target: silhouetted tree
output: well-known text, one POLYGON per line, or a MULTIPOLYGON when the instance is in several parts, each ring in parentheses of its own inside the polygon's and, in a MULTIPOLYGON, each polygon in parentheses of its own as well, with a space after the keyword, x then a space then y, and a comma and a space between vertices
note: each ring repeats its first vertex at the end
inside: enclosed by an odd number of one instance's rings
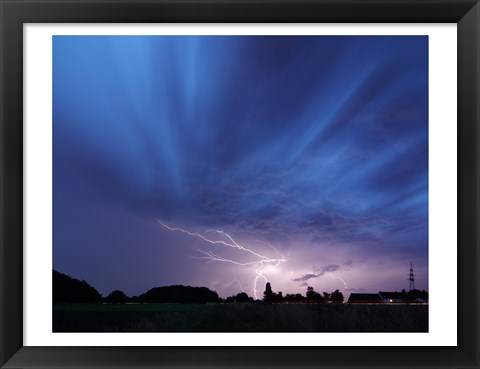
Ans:
POLYGON ((272 285, 268 282, 267 281, 265 288, 263 300, 265 302, 272 302, 273 298, 273 294, 274 296, 271 286, 272 285))
POLYGON ((243 292, 236 294, 236 302, 240 303, 253 302, 254 300, 253 298, 248 296, 247 293, 243 292))
POLYGON ((284 302, 291 303, 300 303, 305 301, 305 297, 303 295, 299 294, 287 294, 284 298, 284 302))
POLYGON ((283 301, 283 294, 280 290, 278 293, 274 293, 272 297, 272 302, 277 303, 282 303, 283 301))
POLYGON ((343 303, 344 301, 344 297, 342 293, 338 290, 338 289, 331 293, 331 299, 332 303, 343 303))
POLYGON ((331 297, 330 293, 326 292, 324 292, 323 291, 322 296, 325 302, 331 302, 331 297))
POLYGON ((254 299, 253 298, 248 296, 245 292, 241 292, 234 296, 226 297, 228 298, 224 301, 226 302, 229 303, 249 303, 254 302, 254 299))
POLYGON ((305 297, 302 295, 298 293, 296 295, 295 293, 294 301, 298 303, 303 302, 305 301, 305 297))
POLYGON ((424 300, 428 300, 428 292, 424 291, 426 290, 419 291, 421 290, 413 289, 415 290, 411 290, 406 293, 406 298, 407 302, 423 302, 424 300))
POLYGON ((307 287, 306 297, 307 301, 313 303, 323 303, 324 301, 324 300, 320 294, 318 292, 314 291, 314 288, 310 286, 307 287))
POLYGON ((112 291, 105 299, 106 302, 109 303, 118 304, 122 303, 122 304, 127 302, 128 300, 128 298, 124 292, 119 290, 114 290, 116 291, 112 291))
POLYGON ((66 303, 99 303, 103 300, 99 292, 85 281, 81 281, 79 280, 53 270, 52 285, 52 296, 53 304, 66 303))
POLYGON ((200 304, 210 302, 219 302, 219 298, 217 293, 205 287, 196 287, 178 285, 172 286, 158 287, 151 289, 138 297, 139 302, 162 303, 196 303, 200 304))
POLYGON ((312 286, 308 286, 307 288, 306 295, 307 300, 311 300, 312 299, 314 294, 315 294, 314 288, 312 286))

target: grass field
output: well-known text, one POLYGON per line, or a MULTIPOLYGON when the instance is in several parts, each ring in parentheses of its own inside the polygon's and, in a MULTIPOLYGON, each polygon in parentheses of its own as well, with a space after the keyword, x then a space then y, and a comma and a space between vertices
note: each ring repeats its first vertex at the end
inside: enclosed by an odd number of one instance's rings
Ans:
POLYGON ((111 305, 107 304, 83 305, 53 305, 53 332, 60 332, 428 332, 428 305, 372 305, 272 304, 220 304, 206 305, 184 304, 127 304, 111 305))

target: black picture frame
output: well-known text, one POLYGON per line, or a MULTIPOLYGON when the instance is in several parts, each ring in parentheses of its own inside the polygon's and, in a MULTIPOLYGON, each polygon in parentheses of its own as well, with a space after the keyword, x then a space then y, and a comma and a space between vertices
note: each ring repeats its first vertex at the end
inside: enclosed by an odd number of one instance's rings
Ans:
POLYGON ((5 368, 226 368, 479 368, 479 231, 479 151, 480 95, 480 0, 262 0, 258 1, 230 0, 0 0, 1 31, 0 122, 1 155, 0 170, 0 367, 5 368), (452 347, 107 347, 23 347, 23 62, 23 24, 28 23, 144 23, 174 22, 217 23, 311 23, 457 23, 458 37, 458 265, 458 301, 451 301, 446 295, 445 303, 458 304, 458 346, 452 347))

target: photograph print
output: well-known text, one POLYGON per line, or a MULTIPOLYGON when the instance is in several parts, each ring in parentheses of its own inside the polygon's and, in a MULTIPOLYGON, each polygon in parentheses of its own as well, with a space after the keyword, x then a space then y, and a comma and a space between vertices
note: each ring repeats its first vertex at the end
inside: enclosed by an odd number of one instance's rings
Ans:
POLYGON ((53 36, 53 241, 52 300, 53 332, 428 332, 428 36, 271 36, 53 36))

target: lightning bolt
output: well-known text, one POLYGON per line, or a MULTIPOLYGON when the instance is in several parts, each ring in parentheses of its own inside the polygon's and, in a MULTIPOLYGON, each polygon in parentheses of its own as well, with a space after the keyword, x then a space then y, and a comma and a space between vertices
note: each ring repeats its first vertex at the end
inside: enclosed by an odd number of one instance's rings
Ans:
POLYGON ((253 261, 243 262, 223 257, 213 252, 197 249, 200 255, 198 256, 194 256, 195 259, 202 260, 206 260, 207 263, 216 262, 222 262, 234 264, 240 266, 252 266, 256 265, 255 272, 255 276, 253 282, 253 294, 255 299, 258 299, 257 289, 258 281, 261 280, 268 281, 264 274, 264 267, 267 265, 271 265, 274 269, 287 260, 274 247, 269 244, 267 244, 277 255, 277 257, 269 257, 261 254, 247 247, 241 245, 234 240, 232 236, 223 231, 219 230, 210 231, 224 238, 225 239, 211 239, 197 232, 193 232, 179 227, 172 227, 157 219, 157 222, 165 228, 171 231, 179 232, 198 238, 208 243, 223 247, 232 248, 239 250, 253 257, 253 261))
POLYGON ((345 289, 347 289, 347 284, 343 278, 339 277, 336 278, 339 279, 343 284, 345 289))
POLYGON ((341 281, 344 286, 345 289, 347 289, 347 284, 344 279, 338 276, 334 276, 330 274, 327 274, 330 278, 339 280, 340 281, 341 281))

